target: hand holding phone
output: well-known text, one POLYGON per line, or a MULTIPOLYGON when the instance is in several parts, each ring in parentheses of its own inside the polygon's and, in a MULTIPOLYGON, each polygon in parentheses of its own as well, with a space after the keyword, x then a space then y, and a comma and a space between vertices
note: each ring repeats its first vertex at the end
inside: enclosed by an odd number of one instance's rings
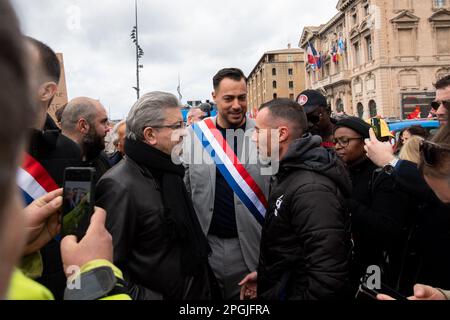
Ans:
POLYGON ((89 222, 94 210, 94 206, 95 198, 94 194, 95 188, 94 182, 95 172, 95 168, 68 168, 65 170, 64 183, 63 208, 63 213, 61 231, 62 237, 70 235, 75 235, 79 239, 83 238, 89 226, 89 222))

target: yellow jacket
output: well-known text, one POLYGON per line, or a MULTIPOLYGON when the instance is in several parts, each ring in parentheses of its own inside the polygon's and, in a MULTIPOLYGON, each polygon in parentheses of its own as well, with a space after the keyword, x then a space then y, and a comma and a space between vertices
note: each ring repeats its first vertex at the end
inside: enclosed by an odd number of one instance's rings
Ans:
MULTIPOLYGON (((29 278, 20 270, 16 269, 13 274, 7 296, 7 300, 54 300, 53 294, 45 287, 29 278)), ((117 278, 123 279, 122 272, 110 262, 105 260, 96 260, 88 263, 81 268, 81 273, 84 273, 99 267, 104 267, 106 266, 111 268, 117 278)), ((132 300, 129 296, 124 294, 120 294, 100 299, 103 300, 132 300)))

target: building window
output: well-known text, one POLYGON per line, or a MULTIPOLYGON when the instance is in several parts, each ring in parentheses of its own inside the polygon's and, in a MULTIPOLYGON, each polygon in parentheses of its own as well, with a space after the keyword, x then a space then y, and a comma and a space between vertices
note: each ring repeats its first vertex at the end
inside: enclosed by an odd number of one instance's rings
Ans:
POLYGON ((440 27, 436 29, 437 53, 439 55, 449 55, 450 53, 450 27, 440 27))
POLYGON ((376 117, 377 115, 377 106, 375 102, 376 101, 371 100, 369 103, 369 109, 371 119, 372 117, 376 117))
POLYGON ((441 8, 445 8, 446 4, 446 0, 433 0, 434 4, 434 8, 440 9, 441 8))
POLYGON ((358 17, 356 11, 354 14, 353 12, 352 19, 352 24, 355 25, 358 23, 358 17))
POLYGON ((277 89, 277 82, 275 81, 273 81, 273 89, 277 89))
POLYGON ((272 71, 272 75, 275 76, 277 75, 277 71, 276 68, 273 68, 272 71))
POLYGON ((290 68, 288 70, 288 75, 291 76, 293 75, 293 70, 294 69, 290 68))
POLYGON ((294 82, 293 81, 289 81, 289 89, 294 89, 294 82))
POLYGON ((340 113, 344 112, 344 105, 341 99, 338 99, 336 102, 336 111, 340 113))
POLYGON ((292 55, 288 55, 287 58, 287 62, 292 62, 293 60, 293 56, 292 55))
POLYGON ((373 53, 372 40, 370 35, 364 39, 366 40, 367 56, 368 62, 373 61, 373 53))
POLYGON ((278 98, 277 93, 274 93, 273 95, 273 99, 277 99, 278 98))
POLYGON ((330 65, 328 62, 325 66, 325 77, 328 77, 330 74, 330 65))
POLYGON ((365 16, 369 16, 370 14, 370 6, 371 5, 367 4, 364 6, 364 10, 365 16))
POLYGON ((354 66, 357 67, 361 64, 360 57, 360 46, 358 42, 357 42, 353 44, 354 50, 354 66))
POLYGON ((363 107, 362 103, 358 103, 357 106, 358 117, 362 119, 364 116, 364 105, 363 107))
POLYGON ((398 29, 399 46, 399 50, 400 56, 413 56, 415 55, 414 44, 415 42, 413 38, 414 31, 411 27, 406 29, 398 29))
POLYGON ((289 97, 289 99, 294 100, 295 100, 294 94, 290 94, 289 97))

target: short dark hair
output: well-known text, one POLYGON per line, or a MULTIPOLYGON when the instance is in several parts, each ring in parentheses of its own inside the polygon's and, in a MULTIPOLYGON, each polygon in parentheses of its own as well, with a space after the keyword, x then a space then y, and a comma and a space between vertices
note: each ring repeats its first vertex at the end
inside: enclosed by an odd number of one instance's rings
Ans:
POLYGON ((291 122, 294 126, 294 130, 293 134, 295 139, 301 138, 306 131, 308 127, 308 123, 306 115, 302 106, 296 102, 290 99, 286 99, 276 99, 269 102, 265 103, 261 106, 260 111, 267 108, 271 114, 275 118, 282 119, 291 122))
POLYGON ((447 75, 438 80, 434 85, 437 91, 438 90, 444 89, 450 86, 450 74, 448 75, 447 75))
POLYGON ((407 131, 412 135, 415 136, 419 136, 425 139, 426 139, 429 137, 429 133, 426 129, 419 125, 415 125, 403 130, 404 131, 402 132, 407 131))
POLYGON ((247 79, 242 71, 242 70, 235 68, 226 68, 221 70, 214 76, 213 81, 213 86, 215 91, 219 88, 220 84, 223 80, 227 78, 231 79, 235 81, 241 81, 243 78, 247 84, 247 79))
POLYGON ((10 192, 15 181, 18 163, 22 149, 26 142, 26 137, 28 132, 27 128, 31 127, 37 111, 31 101, 30 91, 28 85, 29 81, 25 61, 25 52, 23 37, 20 31, 17 18, 8 0, 4 1, 0 1, 0 84, 0 113, 2 116, 0 118, 0 189, 7 192, 0 193, 0 219, 7 202, 11 197, 10 192))
POLYGON ((64 112, 67 105, 67 103, 65 104, 61 107, 55 111, 55 117, 58 123, 61 123, 62 121, 62 117, 64 112))
POLYGON ((61 68, 59 60, 56 54, 49 46, 38 40, 31 37, 25 37, 29 42, 36 47, 39 53, 41 65, 43 70, 49 78, 53 81, 58 84, 61 76, 61 68))

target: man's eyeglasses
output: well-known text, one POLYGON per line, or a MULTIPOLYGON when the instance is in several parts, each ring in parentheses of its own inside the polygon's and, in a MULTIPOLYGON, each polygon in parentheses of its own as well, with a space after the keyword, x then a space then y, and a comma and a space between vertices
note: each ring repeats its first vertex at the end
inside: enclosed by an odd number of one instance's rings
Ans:
POLYGON ((428 141, 423 141, 420 146, 420 151, 425 165, 431 167, 436 165, 440 159, 441 155, 444 153, 450 153, 450 148, 443 147, 438 144, 428 141))
POLYGON ((156 126, 152 126, 152 128, 157 129, 168 128, 173 130, 177 130, 182 129, 186 127, 185 123, 182 121, 181 121, 177 123, 172 125, 166 125, 156 126))
POLYGON ((334 137, 333 142, 336 146, 338 144, 345 148, 346 147, 349 145, 350 141, 355 140, 364 140, 364 138, 363 137, 353 138, 345 137, 341 137, 339 138, 335 138, 334 137))
POLYGON ((443 105, 445 108, 450 109, 450 100, 445 100, 443 101, 434 101, 431 103, 431 107, 435 110, 438 110, 441 105, 443 105))

